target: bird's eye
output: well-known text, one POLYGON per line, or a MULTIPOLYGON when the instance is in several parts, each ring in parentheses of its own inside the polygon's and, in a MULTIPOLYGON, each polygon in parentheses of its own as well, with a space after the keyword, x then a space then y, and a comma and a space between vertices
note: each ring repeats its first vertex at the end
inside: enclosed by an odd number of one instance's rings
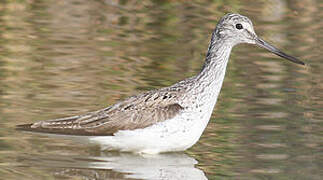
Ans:
POLYGON ((243 28, 242 24, 238 23, 237 25, 236 23, 236 28, 240 30, 240 29, 244 29, 243 28))

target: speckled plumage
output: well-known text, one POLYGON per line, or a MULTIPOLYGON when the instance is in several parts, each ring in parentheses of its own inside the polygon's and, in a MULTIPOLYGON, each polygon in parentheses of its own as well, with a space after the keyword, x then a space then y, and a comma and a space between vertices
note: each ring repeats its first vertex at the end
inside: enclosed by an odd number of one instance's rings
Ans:
POLYGON ((99 143, 106 149, 115 149, 123 151, 141 152, 148 153, 156 153, 170 151, 182 151, 192 146, 197 142, 208 123, 220 92, 226 69, 227 64, 232 47, 240 43, 245 43, 256 44, 269 50, 276 54, 298 63, 301 64, 298 60, 279 51, 258 38, 253 29, 252 23, 247 17, 236 14, 226 14, 219 22, 213 32, 203 68, 198 75, 181 81, 171 86, 130 97, 116 104, 104 109, 83 115, 59 119, 42 121, 31 124, 22 125, 18 126, 18 129, 40 132, 73 135, 85 135, 90 141, 99 143), (240 24, 244 29, 237 28, 236 24, 240 24))

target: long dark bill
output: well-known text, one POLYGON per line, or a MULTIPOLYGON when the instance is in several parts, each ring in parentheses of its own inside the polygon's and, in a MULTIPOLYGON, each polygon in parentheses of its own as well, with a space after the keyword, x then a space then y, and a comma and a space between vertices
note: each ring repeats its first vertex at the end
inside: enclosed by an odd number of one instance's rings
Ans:
POLYGON ((305 63, 298 59, 292 56, 286 54, 275 47, 271 45, 263 40, 257 37, 256 40, 256 45, 258 45, 258 46, 266 49, 273 53, 290 61, 298 64, 305 65, 305 63))

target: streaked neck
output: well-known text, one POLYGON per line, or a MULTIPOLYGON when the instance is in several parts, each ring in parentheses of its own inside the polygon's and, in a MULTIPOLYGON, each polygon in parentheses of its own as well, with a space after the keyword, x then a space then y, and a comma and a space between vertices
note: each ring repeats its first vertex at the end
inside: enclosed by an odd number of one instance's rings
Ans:
POLYGON ((216 83, 220 83, 222 86, 222 82, 225 74, 226 68, 232 48, 232 44, 229 43, 223 40, 222 40, 216 36, 216 33, 213 33, 206 57, 205 62, 200 73, 196 76, 197 80, 203 82, 212 84, 216 83))

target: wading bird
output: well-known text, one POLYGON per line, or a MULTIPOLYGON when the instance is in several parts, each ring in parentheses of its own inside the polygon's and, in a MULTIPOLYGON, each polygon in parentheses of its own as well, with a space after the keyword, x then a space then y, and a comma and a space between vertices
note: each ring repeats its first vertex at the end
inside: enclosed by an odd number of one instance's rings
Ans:
POLYGON ((174 151, 183 151, 189 148, 197 142, 208 123, 220 92, 225 74, 231 50, 235 45, 243 43, 253 44, 266 49, 279 56, 298 64, 304 65, 303 62, 295 58, 284 53, 258 37, 254 31, 252 23, 247 17, 237 14, 230 13, 221 18, 213 32, 202 70, 195 76, 183 80, 171 86, 143 93, 126 99, 104 109, 82 115, 58 119, 42 121, 30 124, 18 125, 17 129, 29 131, 59 134, 70 136, 86 136, 89 140, 100 144, 103 148, 124 151, 142 153, 156 153, 174 151))

